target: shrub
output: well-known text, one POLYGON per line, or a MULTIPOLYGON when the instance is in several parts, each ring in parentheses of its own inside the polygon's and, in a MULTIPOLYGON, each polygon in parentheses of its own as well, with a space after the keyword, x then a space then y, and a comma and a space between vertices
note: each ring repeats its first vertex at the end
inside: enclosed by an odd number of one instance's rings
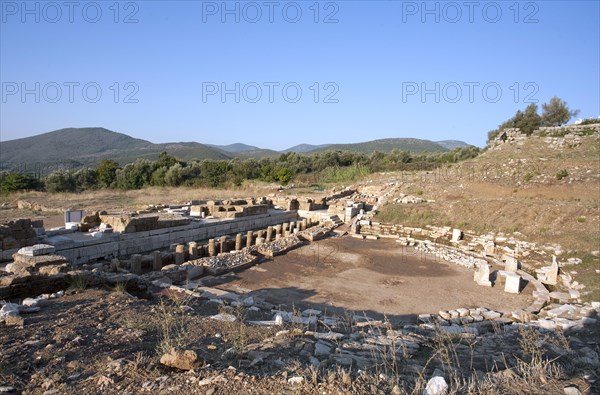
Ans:
POLYGON ((569 175, 568 171, 566 169, 562 169, 556 174, 556 178, 557 180, 561 180, 569 175))
POLYGON ((33 190, 40 189, 42 185, 37 179, 29 175, 16 172, 8 173, 4 172, 0 172, 0 193, 7 193, 24 190, 33 190))
POLYGON ((59 170, 52 173, 46 178, 45 182, 46 190, 53 193, 62 192, 72 192, 76 191, 77 187, 77 181, 73 172, 63 170, 59 170))

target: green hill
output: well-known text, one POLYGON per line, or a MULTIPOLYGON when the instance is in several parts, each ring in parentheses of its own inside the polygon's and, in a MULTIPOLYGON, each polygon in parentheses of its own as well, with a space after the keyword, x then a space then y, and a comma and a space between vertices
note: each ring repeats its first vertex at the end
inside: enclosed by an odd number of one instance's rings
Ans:
POLYGON ((231 153, 237 153, 244 152, 261 150, 261 148, 254 146, 249 145, 242 143, 232 143, 234 144, 224 145, 217 145, 207 144, 207 146, 231 153))
POLYGON ((418 152, 441 152, 448 151, 448 149, 432 141, 413 138, 386 138, 388 139, 383 139, 351 144, 333 144, 310 151, 310 153, 328 151, 337 151, 335 150, 367 153, 371 153, 376 151, 383 152, 389 152, 395 149, 403 151, 418 152))
MULTIPOLYGON (((161 152, 166 152, 184 161, 211 159, 229 160, 235 158, 243 159, 268 157, 277 158, 281 152, 256 147, 240 143, 221 146, 211 146, 195 142, 182 142, 157 144, 98 127, 99 128, 67 128, 25 138, 0 142, 0 169, 22 168, 26 165, 29 170, 49 166, 70 168, 88 166, 94 166, 103 159, 112 159, 123 165, 134 161, 138 158, 156 160, 161 152)), ((351 144, 310 145, 305 143, 282 152, 294 151, 308 154, 332 150, 336 150, 369 153, 376 151, 387 152, 395 149, 414 152, 440 152, 447 151, 454 145, 465 144, 455 140, 436 143, 431 141, 413 138, 391 138, 351 144)))
POLYGON ((35 136, 19 139, 0 142, 0 166, 4 168, 13 166, 37 164, 63 164, 68 167, 76 165, 94 165, 103 159, 111 159, 123 164, 133 161, 137 158, 157 159, 159 154, 164 151, 183 160, 222 159, 230 159, 229 155, 222 151, 197 143, 176 143, 156 144, 102 128, 67 128, 35 136))
POLYGON ((457 148, 460 148, 469 146, 469 144, 459 140, 444 140, 434 142, 450 150, 453 150, 457 148))

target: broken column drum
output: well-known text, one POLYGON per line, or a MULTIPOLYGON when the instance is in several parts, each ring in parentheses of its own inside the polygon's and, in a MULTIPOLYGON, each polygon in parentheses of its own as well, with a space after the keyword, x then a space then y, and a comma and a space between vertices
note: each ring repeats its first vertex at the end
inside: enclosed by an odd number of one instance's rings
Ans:
POLYGON ((175 263, 176 265, 180 265, 184 263, 185 259, 185 246, 181 244, 176 245, 175 256, 175 263))

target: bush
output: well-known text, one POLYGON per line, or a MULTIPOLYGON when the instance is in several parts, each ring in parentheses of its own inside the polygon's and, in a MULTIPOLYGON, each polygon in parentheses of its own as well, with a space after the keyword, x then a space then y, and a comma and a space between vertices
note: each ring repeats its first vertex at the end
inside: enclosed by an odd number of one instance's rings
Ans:
POLYGON ((585 119, 579 124, 582 125, 599 124, 600 122, 600 118, 586 118, 588 119, 585 119))
POLYGON ((556 178, 557 180, 561 180, 569 175, 568 171, 566 169, 562 169, 556 174, 556 178))
POLYGON ((4 194, 23 190, 34 190, 41 189, 43 184, 38 180, 32 176, 16 172, 6 173, 8 172, 0 172, 0 193, 4 194))
POLYGON ((45 186, 47 191, 52 193, 67 192, 75 192, 77 189, 77 181, 73 172, 63 170, 59 170, 52 173, 46 178, 45 182, 45 186))

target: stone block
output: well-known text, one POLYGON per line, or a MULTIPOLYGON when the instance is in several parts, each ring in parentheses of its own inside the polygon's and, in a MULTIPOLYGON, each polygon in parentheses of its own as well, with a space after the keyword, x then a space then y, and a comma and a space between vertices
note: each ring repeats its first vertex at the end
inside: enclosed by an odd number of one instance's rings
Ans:
POLYGON ((515 273, 506 272, 504 278, 505 276, 505 286, 504 291, 508 293, 515 293, 517 294, 521 292, 521 276, 515 273))
POLYGON ((474 273, 474 280, 478 285, 487 286, 492 286, 492 282, 490 280, 490 269, 488 264, 487 263, 483 263, 476 266, 478 267, 474 273))
POLYGON ((518 262, 516 258, 508 256, 505 263, 505 271, 509 272, 516 273, 518 269, 518 262))
POLYGON ((43 244, 37 244, 35 245, 21 248, 17 253, 21 255, 30 256, 37 256, 53 254, 55 253, 56 249, 53 245, 43 244))

